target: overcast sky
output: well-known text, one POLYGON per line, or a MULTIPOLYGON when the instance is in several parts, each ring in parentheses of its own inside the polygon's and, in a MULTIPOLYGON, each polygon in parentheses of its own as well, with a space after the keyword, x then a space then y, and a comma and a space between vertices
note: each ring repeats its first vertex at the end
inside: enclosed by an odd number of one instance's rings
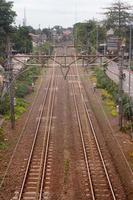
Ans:
MULTIPOLYGON (((42 28, 45 27, 51 27, 58 24, 58 25, 62 25, 64 27, 72 26, 75 22, 83 21, 94 18, 97 19, 102 19, 103 17, 102 12, 103 14, 103 8, 109 5, 113 1, 111 0, 13 0, 14 4, 14 9, 17 13, 16 24, 22 24, 24 13, 24 8, 26 9, 27 25, 30 25, 36 28, 39 27, 39 23, 42 28)), ((128 3, 132 3, 133 6, 133 0, 127 0, 128 3)))

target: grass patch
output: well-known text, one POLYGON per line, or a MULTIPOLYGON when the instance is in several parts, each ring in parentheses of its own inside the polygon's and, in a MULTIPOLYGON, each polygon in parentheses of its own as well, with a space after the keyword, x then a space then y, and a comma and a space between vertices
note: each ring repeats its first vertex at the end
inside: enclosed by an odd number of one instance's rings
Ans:
POLYGON ((90 79, 92 82, 96 83, 97 81, 95 74, 93 74, 90 79))
POLYGON ((128 152, 128 154, 130 165, 133 171, 133 151, 129 151, 131 152, 128 152))
POLYGON ((17 119, 25 112, 28 105, 28 104, 25 100, 18 98, 16 100, 15 113, 15 118, 17 119))
POLYGON ((133 159, 133 152, 130 152, 129 155, 129 157, 133 159))
POLYGON ((4 138, 4 132, 3 128, 0 128, 0 150, 5 150, 7 147, 7 145, 4 138))
MULTIPOLYGON (((102 69, 98 68, 95 69, 94 70, 94 74, 92 74, 96 76, 97 89, 98 88, 103 89, 109 94, 107 94, 102 96, 106 96, 107 95, 107 99, 108 99, 106 103, 110 108, 111 106, 111 112, 114 117, 116 114, 114 107, 119 104, 119 91, 118 87, 106 74, 102 69)), ((133 111, 132 106, 133 108, 133 102, 128 96, 128 95, 123 92, 122 99, 121 99, 123 106, 123 116, 128 120, 132 120, 133 116, 133 111)))
MULTIPOLYGON (((16 99, 15 114, 15 118, 16 120, 20 118, 21 115, 25 112, 28 105, 28 104, 24 99, 18 98, 16 99)), ((8 111, 5 115, 4 113, 4 118, 7 120, 11 119, 10 118, 10 112, 8 111)))
POLYGON ((0 142, 0 150, 6 150, 7 148, 7 144, 4 142, 0 142))
POLYGON ((28 105, 28 104, 24 99, 18 98, 16 100, 15 113, 15 118, 17 119, 25 112, 28 105))
POLYGON ((118 115, 115 102, 114 101, 112 97, 106 90, 102 89, 101 93, 103 94, 101 94, 103 101, 104 99, 105 105, 108 111, 113 117, 117 117, 118 115))
POLYGON ((69 170, 69 160, 68 159, 64 161, 64 184, 66 184, 68 176, 69 170))

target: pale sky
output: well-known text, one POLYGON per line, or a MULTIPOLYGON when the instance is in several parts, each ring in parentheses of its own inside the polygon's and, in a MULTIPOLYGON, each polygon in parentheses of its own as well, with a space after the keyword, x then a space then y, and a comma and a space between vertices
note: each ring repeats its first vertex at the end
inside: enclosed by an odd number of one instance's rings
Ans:
MULTIPOLYGON (((75 22, 83 21, 94 18, 97 19, 102 19, 103 17, 103 9, 101 9, 110 5, 110 3, 115 2, 112 0, 13 0, 14 4, 14 9, 17 13, 16 24, 22 24, 22 23, 24 16, 24 8, 26 8, 27 25, 30 25, 36 28, 39 27, 39 23, 41 27, 41 28, 46 27, 51 27, 55 25, 60 25, 64 27, 72 26, 75 22)), ((127 0, 126 2, 131 3, 129 4, 133 5, 133 0, 127 0)))

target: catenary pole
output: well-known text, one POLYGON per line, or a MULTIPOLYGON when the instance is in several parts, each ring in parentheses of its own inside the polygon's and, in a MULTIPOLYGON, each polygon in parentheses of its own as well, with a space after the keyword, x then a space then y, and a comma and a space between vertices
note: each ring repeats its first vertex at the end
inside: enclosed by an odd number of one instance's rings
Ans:
POLYGON ((129 94, 129 98, 131 95, 131 66, 132 52, 132 25, 130 25, 130 35, 129 48, 129 88, 128 92, 129 94))
POLYGON ((13 74, 12 58, 11 53, 11 45, 10 38, 11 37, 7 36, 7 64, 8 74, 9 90, 10 107, 10 114, 11 124, 11 128, 14 129, 15 127, 15 117, 14 102, 14 93, 15 93, 14 89, 13 74))
POLYGON ((120 42, 119 49, 119 122, 120 130, 122 129, 123 125, 123 104, 122 100, 123 94, 123 72, 124 56, 124 46, 122 45, 121 32, 121 27, 122 29, 121 24, 121 7, 120 2, 118 6, 119 20, 119 38, 120 42))

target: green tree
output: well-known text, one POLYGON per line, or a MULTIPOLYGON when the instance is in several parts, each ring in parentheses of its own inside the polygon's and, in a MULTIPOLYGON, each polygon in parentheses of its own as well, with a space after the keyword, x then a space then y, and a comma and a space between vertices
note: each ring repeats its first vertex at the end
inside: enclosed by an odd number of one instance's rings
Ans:
POLYGON ((26 26, 27 30, 31 33, 36 34, 36 30, 31 26, 26 26))
POLYGON ((103 26, 99 26, 97 21, 93 20, 89 20, 88 22, 82 23, 78 23, 74 25, 74 32, 73 30, 75 45, 81 46, 81 50, 82 49, 90 50, 93 46, 93 49, 96 48, 96 44, 97 34, 98 32, 99 38, 99 43, 103 42, 105 40, 106 32, 105 27, 103 26))
POLYGON ((18 51, 16 52, 25 53, 29 53, 31 52, 33 47, 32 44, 32 40, 29 34, 29 27, 20 27, 16 28, 16 30, 14 34, 13 39, 14 47, 13 45, 14 50, 18 51))
POLYGON ((12 23, 14 22, 14 18, 16 15, 16 13, 12 10, 13 4, 13 2, 9 1, 10 2, 6 2, 5 0, 0 0, 0 26, 6 34, 10 33, 12 29, 12 23))
MULTIPOLYGON (((45 42, 45 43, 41 45, 38 47, 34 48, 34 53, 37 54, 40 52, 43 54, 49 55, 52 54, 53 50, 53 48, 52 43, 48 42, 45 42)), ((45 60, 45 59, 44 58, 44 60, 45 60)))
POLYGON ((56 25, 51 29, 55 30, 58 35, 61 35, 63 32, 63 27, 58 25, 56 25))
POLYGON ((46 35, 48 41, 51 41, 52 39, 52 30, 49 28, 44 28, 42 31, 42 33, 46 35))
POLYGON ((9 36, 12 32, 12 25, 14 21, 14 19, 16 15, 16 13, 12 10, 13 4, 14 3, 10 1, 8 2, 4 1, 6 0, 0 0, 0 63, 2 63, 6 53, 6 48, 7 36, 9 36))
POLYGON ((112 29, 116 32, 114 33, 120 37, 125 37, 126 35, 126 30, 128 25, 133 18, 133 17, 130 11, 131 10, 131 6, 126 3, 123 3, 125 2, 119 0, 119 1, 117 0, 117 2, 112 3, 110 7, 105 8, 107 11, 105 13, 106 18, 105 23, 105 24, 107 28, 107 29, 114 28, 112 29))

